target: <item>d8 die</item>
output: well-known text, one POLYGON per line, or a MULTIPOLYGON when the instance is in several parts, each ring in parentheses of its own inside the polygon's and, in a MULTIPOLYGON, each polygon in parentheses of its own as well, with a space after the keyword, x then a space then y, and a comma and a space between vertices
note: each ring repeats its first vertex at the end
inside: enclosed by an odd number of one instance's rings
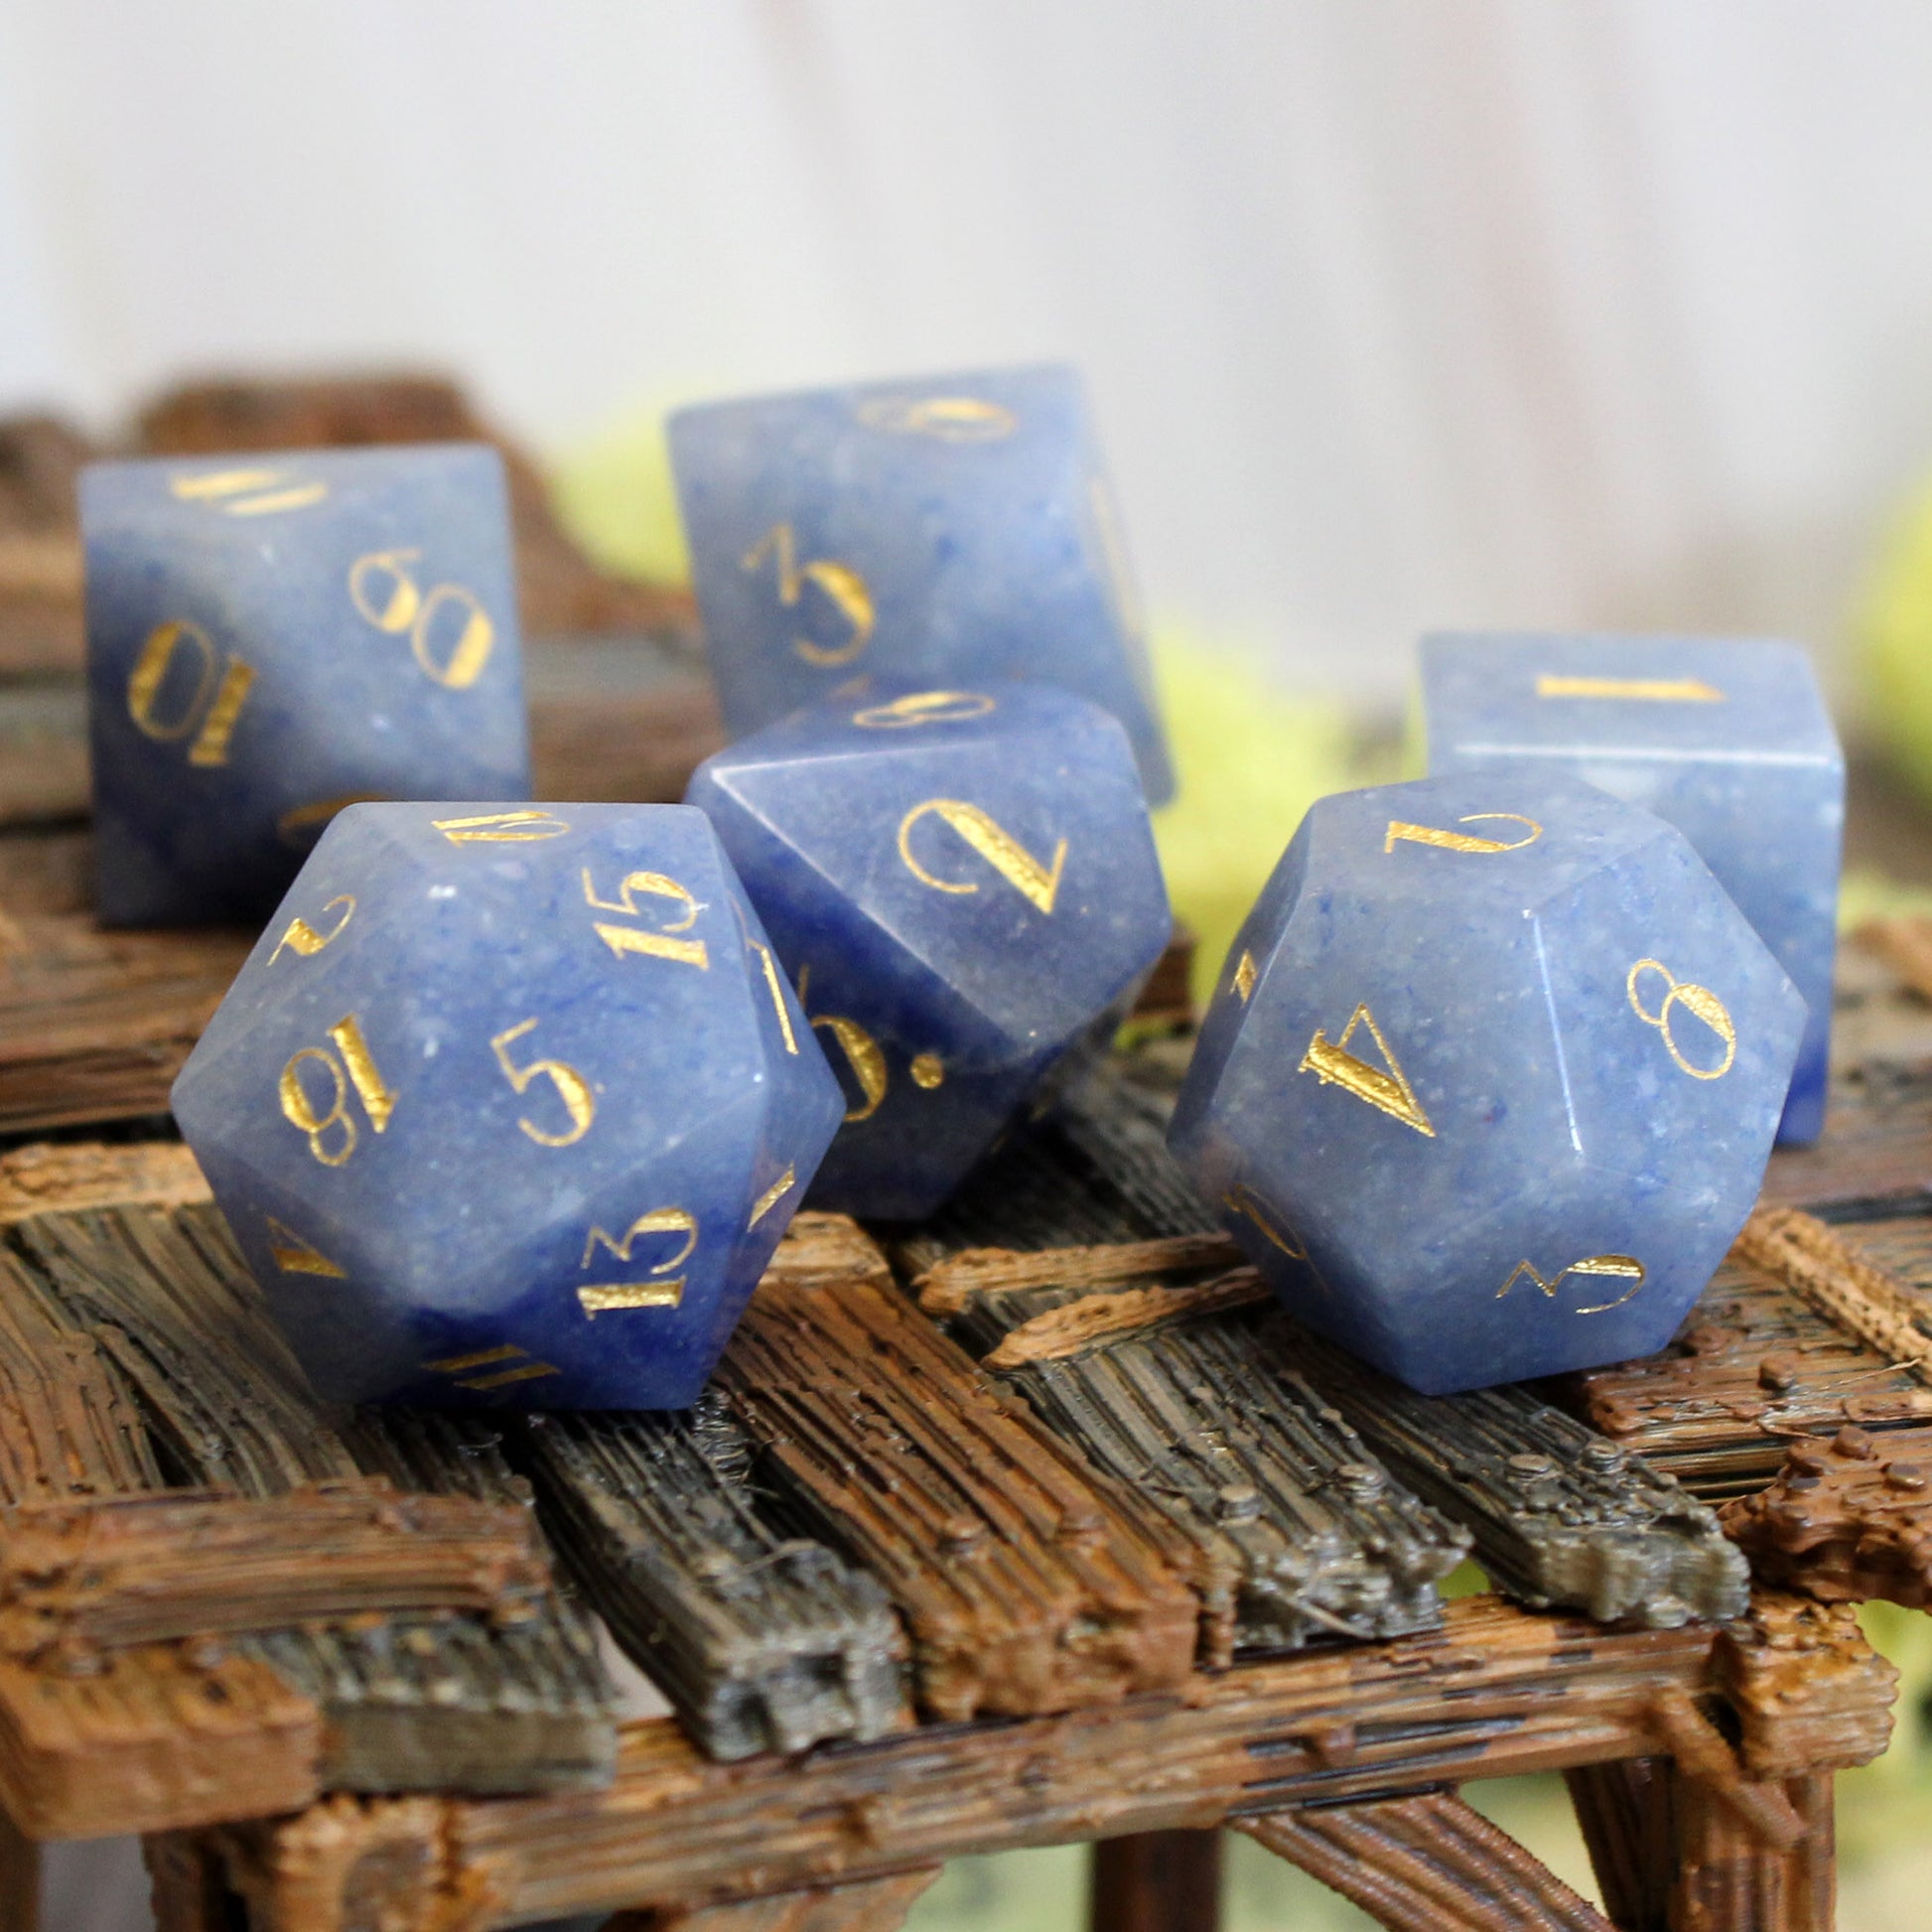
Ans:
POLYGON ((1527 758, 1570 772, 1666 818, 1683 832, 1785 968, 1808 1004, 1809 1017, 1778 1136, 1789 1143, 1816 1140, 1824 1120, 1845 782, 1843 755, 1806 653, 1794 644, 1705 638, 1446 634, 1423 640, 1423 703, 1431 773, 1480 770, 1527 758))
POLYGON ((867 674, 938 686, 1017 678, 1045 680, 1085 695, 1123 721, 1134 744, 1148 797, 1161 804, 1173 788, 1119 524, 1078 377, 1068 368, 1040 366, 702 405, 672 416, 669 437, 711 660, 729 730, 742 737, 867 674))
POLYGON ((329 828, 175 1084, 174 1109, 240 1245, 313 1384, 329 1398, 551 1407, 679 1408, 695 1400, 840 1120, 839 1088, 704 817, 680 806, 427 804, 351 806, 329 828))
POLYGON ((333 812, 354 798, 527 798, 530 771, 501 459, 484 446, 447 446, 93 465, 81 476, 97 898, 102 919, 124 924, 265 919, 333 812))
POLYGON ((1171 1125, 1170 1146, 1295 1314, 1425 1393, 1442 1393, 1651 1352, 1664 1344, 1725 1254, 1756 1196, 1804 1023, 1804 1001, 1680 833, 1660 819, 1572 778, 1517 768, 1339 794, 1312 807, 1235 941, 1171 1125))
POLYGON ((1131 753, 1118 723, 1091 703, 1042 686, 991 685, 976 690, 878 691, 809 709, 712 758, 695 773, 686 798, 710 814, 844 1084, 847 1122, 826 1159, 812 1199, 847 1211, 910 1219, 937 1208, 1051 1068, 1134 987, 1165 946, 1173 924, 1131 753))

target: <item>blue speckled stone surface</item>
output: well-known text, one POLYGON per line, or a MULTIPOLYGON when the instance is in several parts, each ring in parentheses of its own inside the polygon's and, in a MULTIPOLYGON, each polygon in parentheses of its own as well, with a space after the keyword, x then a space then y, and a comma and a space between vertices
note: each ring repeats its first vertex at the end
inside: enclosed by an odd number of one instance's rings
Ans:
POLYGON ((1149 799, 1165 803, 1173 788, 1118 515, 1101 461, 1082 384, 1072 369, 1051 366, 986 371, 715 403, 679 411, 668 424, 672 455, 712 665, 729 731, 741 738, 866 674, 890 680, 975 686, 996 679, 1043 680, 1080 693, 1114 713, 1131 734, 1149 799))
POLYGON ((454 1406, 683 1408, 696 1398, 838 1126, 839 1089, 706 819, 681 806, 423 803, 351 806, 327 831, 175 1084, 173 1108, 273 1310, 320 1394, 346 1401, 387 1398, 454 1406))
POLYGON ((111 924, 266 919, 338 804, 350 798, 527 798, 529 763, 505 488, 499 456, 478 444, 96 464, 81 476, 97 910, 111 924))
POLYGON ((1663 1346, 1723 1257, 1758 1190, 1804 1021, 1803 1000, 1684 838, 1664 821, 1568 776, 1520 766, 1338 794, 1312 806, 1233 945, 1173 1121, 1171 1147, 1295 1314, 1420 1390, 1437 1394, 1645 1354, 1663 1346))
POLYGON ((1118 722, 1081 698, 1039 686, 1001 684, 929 694, 885 688, 809 709, 715 756, 696 771, 686 798, 711 815, 846 1090, 847 1120, 821 1170, 813 1203, 889 1218, 920 1217, 939 1206, 1061 1057, 1137 986, 1170 937, 1172 918, 1131 751, 1118 722))
POLYGON ((1780 1141, 1816 1140, 1824 1122, 1845 784, 1843 754, 1806 652, 1785 642, 1697 638, 1473 634, 1433 635, 1422 642, 1422 698, 1431 773, 1481 769, 1524 759, 1557 766, 1663 816, 1682 830, 1783 965, 1809 1006, 1808 1024, 1780 1128, 1780 1141))

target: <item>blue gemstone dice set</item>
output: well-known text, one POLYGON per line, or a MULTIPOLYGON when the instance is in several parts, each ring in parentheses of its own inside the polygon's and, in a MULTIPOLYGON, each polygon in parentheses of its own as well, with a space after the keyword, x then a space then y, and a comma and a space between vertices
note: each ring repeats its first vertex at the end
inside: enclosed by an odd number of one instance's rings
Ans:
MULTIPOLYGON (((706 406, 673 419, 672 446, 714 674, 736 743, 698 769, 683 806, 532 804, 500 465, 467 446, 97 467, 83 487, 100 913, 129 924, 273 916, 175 1088, 176 1115, 300 1360, 325 1396, 455 1405, 680 1407, 693 1402, 800 1202, 896 1221, 931 1214, 1081 1048, 1106 1041, 1171 930, 1146 805, 1172 786, 1119 533, 1076 377, 1035 368, 706 406)), ((1293 1312, 1423 1391, 1449 1391, 1646 1352, 1666 1342, 1749 1211, 1774 1133, 1810 1138, 1821 1114, 1844 765, 1802 655, 1786 648, 1690 640, 1451 636, 1423 646, 1430 779, 1325 798, 1308 814, 1233 947, 1173 1117, 1173 1152, 1293 1312)))

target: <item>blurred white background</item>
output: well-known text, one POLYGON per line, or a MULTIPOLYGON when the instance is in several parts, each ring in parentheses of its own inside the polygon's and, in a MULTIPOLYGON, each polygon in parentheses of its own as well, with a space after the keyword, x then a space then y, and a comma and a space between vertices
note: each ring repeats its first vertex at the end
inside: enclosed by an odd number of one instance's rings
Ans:
MULTIPOLYGON (((1259 648, 1293 683, 1393 694, 1418 628, 1481 622, 1782 631, 1830 651, 1884 517, 1932 456, 1932 7, 1889 0, 0 0, 0 410, 50 405, 105 430, 160 383, 212 369, 445 363, 539 450, 564 451, 624 413, 692 395, 1044 356, 1073 358, 1090 372, 1153 607, 1259 648)), ((58 1863, 56 1932, 116 1932, 139 1921, 137 1868, 78 1855, 58 1863)))
POLYGON ((696 394, 1052 354, 1090 371, 1154 607, 1254 642, 1295 681, 1393 690, 1418 627, 1483 621, 1777 630, 1828 644, 1884 512, 1932 455, 1932 18, 1919 0, 1218 0, 1192 6, 1137 0, 0 0, 0 407, 52 402, 104 424, 165 379, 217 367, 446 360, 538 448, 564 449, 624 409, 696 394))

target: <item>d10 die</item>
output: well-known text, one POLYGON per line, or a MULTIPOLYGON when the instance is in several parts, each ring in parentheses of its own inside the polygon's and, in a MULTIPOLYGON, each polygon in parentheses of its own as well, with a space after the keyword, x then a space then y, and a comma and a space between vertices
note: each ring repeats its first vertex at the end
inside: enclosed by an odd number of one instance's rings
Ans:
POLYGON ((1431 773, 1479 770, 1526 759, 1560 768, 1665 817, 1682 831, 1784 967, 1809 1005, 1809 1018, 1780 1127, 1779 1140, 1808 1143, 1821 1133, 1824 1118, 1845 782, 1843 755, 1806 652, 1792 644, 1708 638, 1444 634, 1423 640, 1423 703, 1431 773))
POLYGON ((936 686, 978 686, 992 679, 1041 679, 1081 693, 1121 719, 1133 741, 1148 797, 1165 803, 1173 785, 1153 696, 1139 608, 1080 379, 1068 368, 1039 366, 709 404, 671 417, 671 449, 712 663, 729 729, 737 738, 869 674, 936 686))
POLYGON ((1107 1017, 1163 950, 1173 923, 1131 752, 1118 722, 1084 700, 1040 686, 993 685, 971 690, 879 691, 809 709, 712 758, 695 774, 686 797, 710 814, 847 1090, 846 1122, 823 1166, 813 1200, 850 1211, 909 1219, 936 1209, 1062 1055, 1107 1017))
POLYGON ((356 805, 331 825, 175 1084, 174 1110, 249 1262, 316 1389, 328 1398, 553 1407, 679 1408, 695 1400, 840 1120, 839 1088, 704 817, 681 806, 356 805))
POLYGON ((97 903, 104 920, 125 924, 265 919, 334 811, 355 798, 527 798, 530 768, 501 459, 484 446, 445 446, 94 465, 81 476, 97 903))
POLYGON ((1567 776, 1517 768, 1359 791, 1320 800, 1309 813, 1235 942, 1173 1120, 1170 1145, 1295 1314, 1424 1392, 1441 1393, 1651 1352, 1664 1344, 1725 1254, 1755 1199, 1804 1023, 1804 1001, 1681 834, 1657 817, 1567 776))

